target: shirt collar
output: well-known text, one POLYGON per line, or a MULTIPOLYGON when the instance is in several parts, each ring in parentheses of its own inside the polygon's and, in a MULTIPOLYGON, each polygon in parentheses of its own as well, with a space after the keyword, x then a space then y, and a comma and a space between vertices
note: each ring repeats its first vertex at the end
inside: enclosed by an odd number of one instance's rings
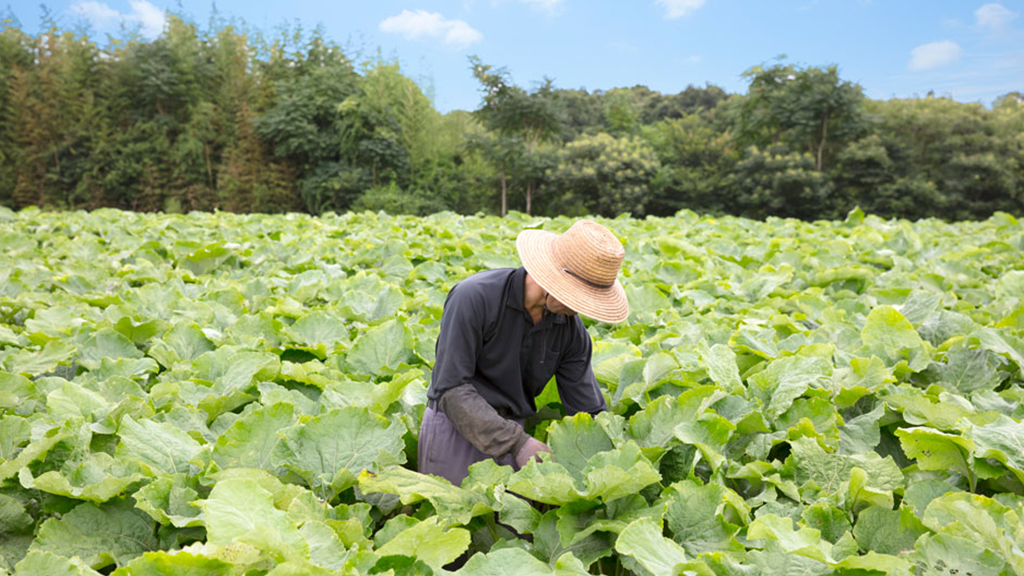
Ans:
MULTIPOLYGON (((525 280, 526 272, 525 267, 521 267, 513 271, 511 278, 511 284, 506 305, 516 310, 527 313, 524 305, 525 289, 525 280)), ((560 314, 549 314, 545 317, 551 317, 551 322, 561 324, 566 322, 567 317, 560 314)))

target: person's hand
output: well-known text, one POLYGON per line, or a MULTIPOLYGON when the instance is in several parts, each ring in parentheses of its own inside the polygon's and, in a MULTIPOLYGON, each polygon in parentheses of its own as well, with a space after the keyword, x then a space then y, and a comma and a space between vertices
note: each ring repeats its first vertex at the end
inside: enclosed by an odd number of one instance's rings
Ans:
POLYGON ((530 436, 525 443, 515 456, 515 461, 520 468, 524 467, 530 460, 535 459, 540 452, 546 452, 551 453, 550 447, 530 436))

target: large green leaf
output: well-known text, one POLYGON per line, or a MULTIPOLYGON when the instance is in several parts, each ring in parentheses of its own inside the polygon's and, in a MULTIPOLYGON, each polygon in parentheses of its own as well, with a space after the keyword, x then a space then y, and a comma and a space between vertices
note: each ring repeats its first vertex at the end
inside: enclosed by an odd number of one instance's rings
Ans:
POLYGON ((665 520, 673 539, 681 545, 691 557, 702 553, 719 551, 726 552, 740 552, 744 549, 735 537, 741 527, 727 521, 724 515, 726 498, 731 498, 741 501, 740 497, 724 486, 712 483, 701 485, 691 480, 686 480, 673 484, 663 492, 663 497, 667 502, 665 520))
POLYGON ((969 428, 965 433, 966 439, 972 442, 974 447, 973 453, 976 458, 991 458, 1003 464, 1015 474, 1020 482, 1024 485, 1024 424, 1012 418, 1000 415, 996 421, 985 425, 977 425, 969 428))
POLYGON ((169 524, 180 528, 204 526, 200 508, 191 505, 200 498, 195 481, 184 474, 175 474, 172 476, 164 475, 154 480, 133 494, 137 508, 145 512, 157 522, 165 525, 169 524))
POLYGON ((115 563, 120 566, 143 552, 155 550, 158 546, 153 521, 125 500, 118 500, 99 506, 89 503, 81 504, 60 518, 51 518, 42 524, 36 539, 31 546, 31 550, 48 552, 69 558, 79 557, 96 570, 115 563))
POLYGON ((117 450, 118 457, 133 458, 144 464, 157 474, 165 474, 188 473, 190 468, 189 461, 199 453, 202 447, 196 440, 180 429, 170 424, 144 419, 138 422, 130 416, 124 416, 121 421, 121 427, 118 433, 120 440, 117 450))
POLYGON ((632 558, 642 566, 654 576, 673 576, 678 573, 676 567, 687 560, 686 553, 682 547, 662 535, 662 527, 651 519, 642 519, 629 524, 619 535, 615 543, 615 549, 618 553, 632 558))
POLYGON ((272 457, 275 448, 281 439, 279 432, 295 424, 296 420, 294 405, 282 402, 257 409, 236 420, 225 432, 218 437, 212 451, 212 459, 221 469, 235 467, 266 469, 273 468, 272 457))
POLYGON ((398 368, 400 364, 411 362, 413 358, 411 337, 400 322, 396 320, 390 320, 382 324, 368 330, 358 337, 349 351, 346 364, 355 371, 372 375, 389 374, 398 368))
POLYGON ((286 467, 303 478, 308 485, 324 497, 329 497, 353 485, 360 470, 376 470, 375 463, 400 463, 404 461, 404 427, 360 407, 343 407, 333 409, 302 424, 280 430, 281 440, 273 450, 273 462, 286 467))
POLYGON ((398 495, 403 504, 413 504, 426 499, 430 502, 443 526, 467 524, 473 517, 493 512, 486 497, 477 492, 454 486, 445 479, 412 471, 397 466, 388 468, 375 475, 367 473, 361 474, 359 478, 359 487, 363 493, 379 492, 398 495))
POLYGON ((774 419, 790 408, 794 400, 802 395, 810 387, 826 387, 833 371, 829 361, 819 357, 789 356, 772 361, 765 370, 758 373, 748 379, 750 393, 762 401, 765 414, 770 418, 774 419))
POLYGON ((294 522, 288 518, 286 513, 274 507, 274 495, 260 486, 256 481, 244 478, 226 478, 217 482, 207 499, 200 502, 205 520, 208 542, 225 547, 236 542, 245 543, 283 559, 308 558, 310 546, 300 533, 294 522))
POLYGON ((874 506, 860 512, 853 533, 861 551, 872 551, 884 554, 899 555, 907 551, 913 550, 916 540, 928 531, 918 518, 907 508, 901 508, 896 510, 874 506))
POLYGON ((588 461, 595 455, 613 448, 613 443, 603 428, 588 413, 582 412, 554 423, 548 429, 548 444, 552 449, 557 462, 576 478, 582 479, 588 461))
POLYGON ((50 470, 35 477, 28 467, 22 468, 19 473, 20 483, 26 488, 33 488, 52 494, 99 503, 110 500, 147 476, 136 462, 116 459, 103 452, 90 453, 84 459, 66 462, 60 471, 50 470))
POLYGON ((470 532, 461 528, 452 528, 445 530, 436 518, 430 518, 411 526, 394 537, 376 551, 380 556, 399 555, 417 558, 435 569, 439 569, 458 558, 468 547, 470 542, 470 532))
POLYGON ((876 355, 886 361, 887 365, 892 366, 902 360, 907 361, 911 369, 918 371, 927 367, 931 360, 925 343, 909 321, 901 313, 891 306, 880 306, 871 310, 868 315, 861 333, 861 337, 867 352, 876 355))

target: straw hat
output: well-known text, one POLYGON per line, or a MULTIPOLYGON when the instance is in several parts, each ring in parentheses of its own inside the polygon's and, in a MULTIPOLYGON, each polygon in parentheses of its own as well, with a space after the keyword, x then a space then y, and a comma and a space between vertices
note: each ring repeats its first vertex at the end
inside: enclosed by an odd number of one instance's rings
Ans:
POLYGON ((614 234, 601 225, 589 220, 580 220, 562 235, 540 230, 524 230, 517 237, 516 246, 521 260, 527 271, 539 285, 569 308, 592 319, 612 323, 620 322, 628 316, 628 302, 623 289, 617 278, 624 255, 624 249, 614 234))

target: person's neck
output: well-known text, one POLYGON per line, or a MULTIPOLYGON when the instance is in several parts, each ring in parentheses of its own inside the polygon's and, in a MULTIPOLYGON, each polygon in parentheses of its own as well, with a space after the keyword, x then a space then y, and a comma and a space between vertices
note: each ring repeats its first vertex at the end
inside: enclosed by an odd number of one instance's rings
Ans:
POLYGON ((524 308, 536 319, 542 316, 547 292, 538 284, 533 279, 528 272, 524 280, 524 308))

